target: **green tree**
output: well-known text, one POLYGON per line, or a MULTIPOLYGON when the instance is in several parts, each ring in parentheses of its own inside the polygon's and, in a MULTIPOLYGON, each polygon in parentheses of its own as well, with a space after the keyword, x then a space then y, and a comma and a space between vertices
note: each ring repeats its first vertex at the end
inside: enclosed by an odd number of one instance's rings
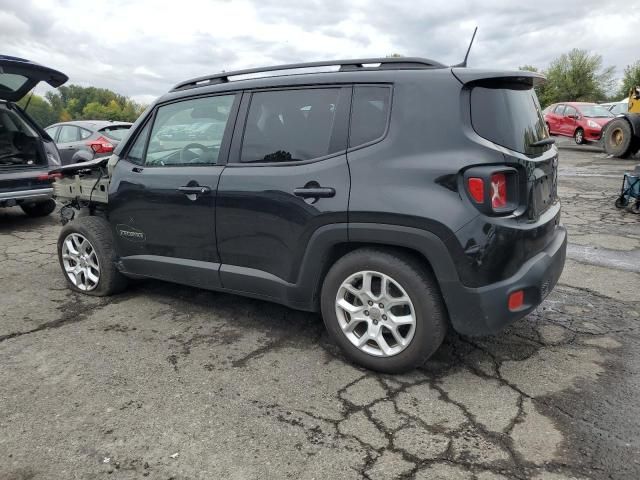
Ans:
POLYGON ((46 97, 53 109, 57 114, 60 120, 69 120, 86 119, 134 121, 145 108, 132 100, 107 89, 92 87, 85 87, 73 85, 59 87, 57 91, 47 93, 46 97))
POLYGON ((26 96, 17 103, 24 110, 26 107, 26 112, 34 119, 37 124, 44 128, 58 121, 58 115, 47 101, 42 97, 34 94, 29 101, 30 94, 26 96))
MULTIPOLYGON (((549 96, 547 91, 548 87, 548 81, 545 80, 543 83, 535 87, 536 93, 543 109, 548 103, 545 103, 545 99, 549 96)), ((519 70, 527 71, 544 74, 544 72, 541 72, 537 67, 530 65, 524 65, 520 67, 519 66, 519 70)))
POLYGON ((634 63, 629 65, 625 68, 622 81, 622 85, 615 100, 619 100, 628 96, 629 91, 632 87, 640 85, 640 59, 634 63))
POLYGON ((603 67, 602 57, 598 54, 590 54, 587 50, 574 49, 552 61, 545 73, 548 80, 544 96, 541 100, 544 105, 561 101, 588 101, 592 102, 606 100, 607 92, 611 90, 613 82, 614 67, 603 67))

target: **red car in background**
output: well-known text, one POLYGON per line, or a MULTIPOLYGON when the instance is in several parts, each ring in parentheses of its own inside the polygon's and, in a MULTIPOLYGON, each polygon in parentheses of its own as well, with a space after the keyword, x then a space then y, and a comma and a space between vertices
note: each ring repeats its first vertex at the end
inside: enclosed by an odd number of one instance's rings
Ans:
POLYGON ((600 140, 603 127, 616 116, 600 105, 592 103, 576 102, 565 102, 551 105, 544 110, 544 118, 550 134, 573 137, 577 144, 581 144, 600 140))

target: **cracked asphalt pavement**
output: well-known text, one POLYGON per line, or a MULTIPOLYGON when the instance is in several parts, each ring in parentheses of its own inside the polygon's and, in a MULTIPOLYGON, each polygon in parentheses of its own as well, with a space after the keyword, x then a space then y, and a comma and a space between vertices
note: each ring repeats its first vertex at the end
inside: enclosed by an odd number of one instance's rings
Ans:
POLYGON ((319 317, 259 301, 151 281, 133 284, 125 293, 102 300, 67 291, 54 253, 59 226, 57 216, 30 220, 17 209, 0 211, 0 480, 117 478, 188 479, 480 479, 640 479, 640 261, 640 217, 614 208, 623 173, 639 161, 608 159, 594 148, 571 148, 562 140, 559 185, 570 242, 566 267, 558 287, 536 311, 498 336, 468 339, 452 333, 424 368, 399 376, 375 374, 350 364, 329 341, 319 317))

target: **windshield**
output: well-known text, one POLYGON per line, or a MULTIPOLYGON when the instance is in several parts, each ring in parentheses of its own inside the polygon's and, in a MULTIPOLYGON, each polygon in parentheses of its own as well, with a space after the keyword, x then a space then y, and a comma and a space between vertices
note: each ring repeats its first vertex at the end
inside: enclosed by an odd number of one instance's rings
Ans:
POLYGON ((536 143, 549 137, 541 110, 535 91, 530 85, 522 84, 504 84, 499 83, 488 86, 475 86, 471 93, 471 110, 472 124, 475 131, 484 138, 512 150, 529 155, 538 155, 552 147, 548 144, 537 146, 532 146, 536 143))
POLYGON ((580 105, 579 108, 583 116, 591 118, 600 118, 613 117, 614 115, 608 110, 604 107, 600 105, 580 105))

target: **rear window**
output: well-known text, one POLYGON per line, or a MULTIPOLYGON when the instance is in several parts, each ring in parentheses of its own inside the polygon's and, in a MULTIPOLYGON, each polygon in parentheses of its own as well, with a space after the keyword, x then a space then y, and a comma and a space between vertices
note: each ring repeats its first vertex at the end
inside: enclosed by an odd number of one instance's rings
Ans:
POLYGON ((0 73, 0 92, 8 92, 12 93, 18 90, 28 81, 27 77, 21 75, 8 73, 0 73))
POLYGON ((550 148, 550 145, 535 147, 531 144, 549 137, 534 88, 524 84, 499 84, 487 86, 477 86, 472 89, 471 96, 471 113, 473 128, 482 137, 506 148, 529 155, 537 155, 550 148))
POLYGON ((121 126, 116 126, 103 128, 100 132, 109 138, 113 140, 120 141, 124 138, 131 126, 125 125, 121 126))

